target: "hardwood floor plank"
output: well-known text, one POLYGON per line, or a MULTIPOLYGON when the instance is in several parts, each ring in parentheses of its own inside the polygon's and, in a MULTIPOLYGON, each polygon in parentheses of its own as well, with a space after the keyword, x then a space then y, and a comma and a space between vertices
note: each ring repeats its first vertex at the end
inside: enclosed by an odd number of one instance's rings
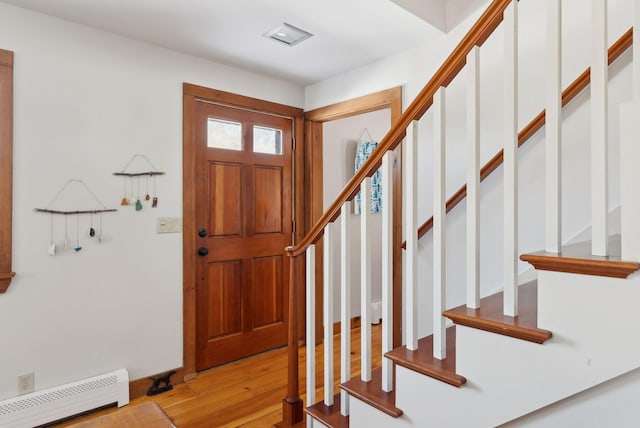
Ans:
POLYGON ((168 419, 166 415, 156 403, 149 402, 124 409, 122 411, 116 412, 86 421, 77 423, 73 428, 96 428, 103 427, 124 426, 132 428, 175 428, 175 425, 168 419))
MULTIPOLYGON (((287 353, 285 347, 200 372, 196 378, 179 385, 175 385, 173 390, 151 397, 144 396, 132 400, 129 406, 120 409, 114 408, 107 409, 55 425, 60 428, 98 418, 104 415, 123 411, 139 404, 151 402, 155 403, 162 409, 178 428, 213 428, 218 427, 241 428, 264 428, 271 427, 282 419, 282 400, 286 394, 286 381, 287 353)), ((352 353, 351 357, 352 377, 360 376, 360 328, 352 329, 352 353)), ((382 359, 381 346, 381 324, 372 327, 372 368, 380 367, 382 359)), ((317 366, 315 376, 318 387, 316 391, 316 397, 323 397, 323 345, 315 348, 317 366)), ((338 393, 340 381, 339 376, 340 335, 335 335, 334 340, 334 358, 335 368, 334 391, 338 393)), ((299 359, 301 370, 305 369, 306 351, 301 347, 299 359)), ((306 373, 300 372, 300 391, 306 391, 306 373)), ((306 396, 302 394, 306 406, 306 396)))

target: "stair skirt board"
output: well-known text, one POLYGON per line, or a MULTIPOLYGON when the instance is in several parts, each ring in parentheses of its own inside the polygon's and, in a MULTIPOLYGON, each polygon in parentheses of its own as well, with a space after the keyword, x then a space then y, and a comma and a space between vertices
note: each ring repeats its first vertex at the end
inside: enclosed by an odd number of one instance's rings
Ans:
POLYGON ((129 403, 129 384, 128 373, 124 368, 110 373, 55 387, 5 400, 0 402, 0 426, 4 428, 26 428, 41 425, 69 417, 84 412, 115 403, 120 407, 129 403))

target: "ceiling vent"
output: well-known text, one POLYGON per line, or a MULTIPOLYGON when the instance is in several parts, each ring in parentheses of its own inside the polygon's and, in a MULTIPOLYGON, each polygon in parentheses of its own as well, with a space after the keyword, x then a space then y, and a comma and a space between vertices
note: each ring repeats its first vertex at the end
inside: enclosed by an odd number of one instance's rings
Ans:
POLYGON ((293 46, 307 39, 312 36, 312 34, 303 30, 286 23, 284 23, 279 26, 263 34, 266 37, 287 45, 289 46, 293 46))

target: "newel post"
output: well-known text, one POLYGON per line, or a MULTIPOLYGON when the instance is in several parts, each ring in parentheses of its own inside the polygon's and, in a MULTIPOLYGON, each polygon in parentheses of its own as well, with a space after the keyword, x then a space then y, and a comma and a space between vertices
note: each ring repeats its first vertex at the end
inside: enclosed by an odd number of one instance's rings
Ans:
POLYGON ((286 252, 289 258, 290 268, 289 291, 288 336, 288 377, 287 396, 283 401, 283 423, 290 426, 302 421, 303 417, 303 402, 299 394, 298 341, 298 323, 297 304, 298 300, 297 273, 297 259, 293 254, 293 247, 287 247, 286 252))

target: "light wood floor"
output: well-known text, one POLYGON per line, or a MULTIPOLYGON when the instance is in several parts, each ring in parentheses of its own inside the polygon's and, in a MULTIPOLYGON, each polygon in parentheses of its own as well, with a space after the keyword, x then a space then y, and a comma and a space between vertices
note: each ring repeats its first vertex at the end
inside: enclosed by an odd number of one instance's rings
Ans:
MULTIPOLYGON (((286 395, 287 369, 287 349, 281 348, 221 366, 199 373, 196 379, 175 386, 173 390, 153 397, 141 397, 131 401, 130 406, 149 401, 155 401, 173 421, 178 428, 231 427, 256 428, 269 427, 282 419, 282 400, 286 395)), ((351 356, 352 376, 360 376, 360 328, 352 329, 352 343, 351 356)), ((373 368, 380 367, 382 358, 381 349, 381 327, 373 326, 372 342, 373 368)), ((323 385, 323 345, 316 347, 316 385, 323 385)), ((335 383, 335 393, 339 392, 339 367, 340 335, 336 335, 334 339, 335 383)), ((108 409, 56 425, 59 427, 65 427, 112 412, 119 409, 108 409)), ((304 370, 306 362, 305 349, 300 349, 301 392, 306 405, 306 386, 304 370)), ((319 402, 323 396, 323 390, 321 386, 316 393, 316 398, 319 402)))

